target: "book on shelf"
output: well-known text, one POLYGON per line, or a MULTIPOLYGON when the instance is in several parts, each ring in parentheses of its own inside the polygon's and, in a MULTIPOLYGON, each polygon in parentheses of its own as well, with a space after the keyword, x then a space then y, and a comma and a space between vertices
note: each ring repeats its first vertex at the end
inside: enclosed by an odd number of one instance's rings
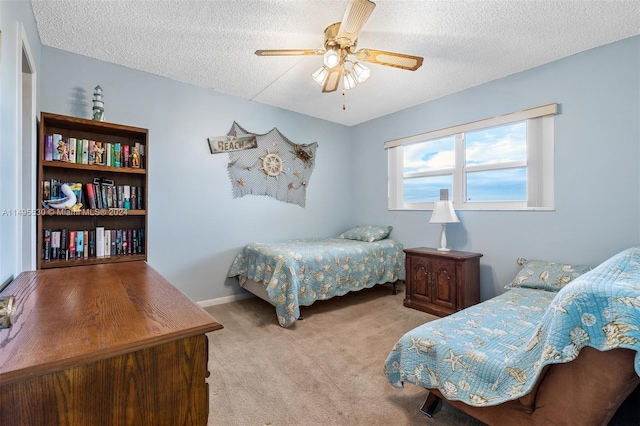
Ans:
POLYGON ((141 187, 138 187, 138 190, 136 191, 137 195, 137 208, 141 210, 144 210, 145 208, 144 192, 141 187))
POLYGON ((88 258, 89 248, 90 241, 89 238, 89 231, 86 230, 81 232, 83 232, 83 239, 84 243, 83 252, 83 258, 86 259, 88 258))
POLYGON ((42 182, 43 190, 43 200, 50 200, 51 198, 51 182, 50 180, 46 180, 42 182))
POLYGON ((91 165, 95 164, 95 141, 93 140, 89 140, 88 143, 88 164, 91 165))
POLYGON ((141 168, 145 168, 146 166, 146 155, 145 151, 146 149, 145 145, 140 143, 138 149, 139 149, 140 161, 140 166, 141 168))
POLYGON ((69 231, 68 246, 68 260, 74 260, 76 257, 76 231, 71 230, 69 231))
POLYGON ((45 139, 44 156, 45 161, 52 161, 53 159, 53 136, 51 135, 45 135, 45 139))
POLYGON ((75 155, 75 163, 78 164, 82 164, 82 145, 83 147, 82 139, 78 138, 76 139, 71 139, 76 142, 75 143, 76 150, 75 155))
POLYGON ((87 139, 83 139, 82 142, 82 164, 89 164, 88 162, 89 142, 87 139))
POLYGON ((43 249, 42 258, 45 262, 51 260, 51 239, 52 229, 50 228, 47 228, 43 229, 43 249))
POLYGON ((87 230, 89 231, 85 231, 85 241, 88 241, 88 244, 85 244, 85 248, 89 247, 87 248, 89 249, 85 249, 85 253, 84 257, 85 259, 96 257, 95 246, 95 230, 87 230))
POLYGON ((131 167, 130 164, 129 158, 130 154, 130 146, 128 145, 123 145, 122 148, 122 161, 123 167, 131 167))
POLYGON ((111 257, 111 231, 109 230, 105 230, 104 233, 104 256, 107 257, 111 257))
POLYGON ((138 234, 139 236, 139 230, 137 229, 133 229, 132 232, 132 253, 134 254, 138 254, 139 247, 139 239, 138 234))
POLYGON ((112 150, 111 143, 107 143, 109 142, 105 143, 105 164, 103 165, 110 166, 112 165, 112 150))
POLYGON ((60 255, 58 259, 59 260, 68 260, 69 258, 68 247, 69 230, 66 228, 62 228, 60 232, 61 232, 60 245, 60 255))
POLYGON ((114 146, 114 166, 117 167, 121 167, 121 144, 119 143, 115 143, 114 146))
POLYGON ((117 230, 115 231, 116 235, 116 255, 120 256, 121 255, 123 254, 122 249, 122 230, 117 230))
POLYGON ((92 183, 88 183, 84 185, 84 187, 86 195, 86 199, 87 203, 86 207, 89 208, 93 209, 97 209, 97 205, 96 201, 94 184, 92 183))
POLYGON ((117 254, 117 243, 116 230, 110 230, 111 236, 111 244, 110 251, 112 256, 116 256, 117 254))
POLYGON ((111 160, 109 165, 113 167, 115 167, 116 160, 115 143, 112 143, 111 145, 110 143, 111 160))
POLYGON ((53 134, 52 137, 52 159, 55 161, 61 161, 61 156, 64 151, 63 146, 64 146, 64 142, 62 140, 62 135, 60 134, 53 134))
POLYGON ((76 138, 69 138, 67 142, 68 142, 69 162, 74 163, 78 162, 77 161, 76 154, 77 145, 76 138))
POLYGON ((61 232, 59 231, 52 231, 51 236, 51 260, 55 260, 59 259, 60 255, 60 248, 61 232))
POLYGON ((116 191, 116 202, 114 203, 117 207, 118 208, 124 208, 124 187, 121 185, 119 185, 114 188, 118 191, 116 191))
POLYGON ((129 185, 124 185, 123 188, 123 207, 128 210, 131 209, 131 186, 129 185))
POLYGON ((76 245, 76 258, 79 259, 83 258, 84 252, 84 231, 75 231, 76 237, 75 235, 76 245))
POLYGON ((128 234, 127 230, 123 230, 122 233, 122 254, 126 255, 129 254, 128 248, 129 242, 128 238, 128 234))
POLYGON ((60 180, 54 178, 50 180, 50 198, 48 199, 55 200, 60 199, 61 195, 60 188, 60 180))
POLYGON ((96 257, 100 258, 104 258, 105 240, 104 242, 105 234, 105 228, 101 226, 95 228, 95 241, 96 257))

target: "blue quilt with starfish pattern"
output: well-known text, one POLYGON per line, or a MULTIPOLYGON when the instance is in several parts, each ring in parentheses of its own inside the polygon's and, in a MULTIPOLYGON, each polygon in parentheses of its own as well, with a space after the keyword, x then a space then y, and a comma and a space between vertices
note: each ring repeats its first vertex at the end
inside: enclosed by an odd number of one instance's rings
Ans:
POLYGON ((300 317, 300 306, 308 306, 318 300, 324 300, 384 283, 404 280, 405 276, 403 245, 391 239, 368 242, 340 238, 293 240, 271 243, 253 243, 246 245, 233 261, 228 277, 243 276, 258 282, 263 282, 270 299, 275 305, 279 324, 285 328, 291 325, 300 317))
POLYGON ((556 293, 538 289, 514 288, 496 297, 447 317, 424 324, 405 334, 392 349, 384 366, 384 372, 392 385, 401 388, 405 382, 428 388, 437 388, 447 399, 460 401, 473 406, 488 406, 519 398, 529 393, 545 365, 569 362, 576 358, 583 347, 589 346, 601 351, 617 348, 628 348, 636 351, 635 370, 640 375, 640 247, 633 247, 614 256, 590 271, 578 277, 556 293))

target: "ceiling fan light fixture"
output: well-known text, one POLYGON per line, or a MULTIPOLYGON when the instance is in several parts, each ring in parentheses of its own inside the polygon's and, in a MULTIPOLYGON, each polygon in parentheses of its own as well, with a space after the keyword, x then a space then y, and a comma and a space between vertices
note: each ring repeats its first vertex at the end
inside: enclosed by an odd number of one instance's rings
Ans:
POLYGON ((340 63, 341 57, 337 47, 333 46, 335 47, 332 47, 328 48, 324 54, 324 63, 326 67, 331 68, 335 67, 336 66, 340 63))
POLYGON ((345 70, 343 76, 343 82, 344 88, 348 90, 354 88, 358 83, 357 79, 351 71, 345 70))
POLYGON ((312 78, 320 85, 323 86, 327 78, 329 71, 329 69, 325 66, 323 66, 320 68, 312 74, 312 78))
POLYGON ((353 72, 358 83, 361 83, 365 81, 369 78, 370 74, 370 69, 362 64, 358 62, 355 62, 353 66, 353 72))

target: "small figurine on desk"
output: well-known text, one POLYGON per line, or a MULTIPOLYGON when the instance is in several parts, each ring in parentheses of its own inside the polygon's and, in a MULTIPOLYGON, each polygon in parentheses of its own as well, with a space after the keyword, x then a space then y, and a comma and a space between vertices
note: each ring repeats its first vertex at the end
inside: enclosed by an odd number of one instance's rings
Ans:
POLYGON ((93 120, 98 121, 105 122, 104 103, 102 99, 102 90, 99 85, 95 87, 93 97, 94 95, 93 102, 93 120))

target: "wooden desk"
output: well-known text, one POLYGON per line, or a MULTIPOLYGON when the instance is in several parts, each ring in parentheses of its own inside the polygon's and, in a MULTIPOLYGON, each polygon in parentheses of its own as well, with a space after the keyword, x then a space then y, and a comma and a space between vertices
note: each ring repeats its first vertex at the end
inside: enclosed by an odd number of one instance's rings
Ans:
POLYGON ((221 329, 221 325, 145 263, 141 261, 44 270, 23 273, 3 291, 3 295, 15 294, 17 307, 13 327, 0 330, 0 424, 5 425, 175 425, 192 424, 207 425, 209 401, 207 378, 208 342, 205 333, 221 329))

